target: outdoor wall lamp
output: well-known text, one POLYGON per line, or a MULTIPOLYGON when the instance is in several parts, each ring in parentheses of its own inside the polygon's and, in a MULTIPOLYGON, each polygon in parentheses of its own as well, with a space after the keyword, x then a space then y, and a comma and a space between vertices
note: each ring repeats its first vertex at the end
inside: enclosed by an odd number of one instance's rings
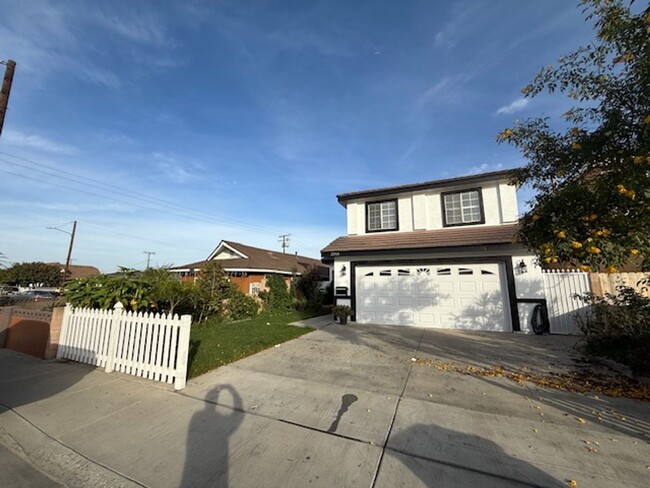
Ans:
POLYGON ((346 274, 346 267, 347 266, 343 265, 340 271, 341 276, 345 276, 346 274))
POLYGON ((527 266, 523 259, 522 259, 518 266, 517 265, 520 274, 525 274, 527 271, 527 266))

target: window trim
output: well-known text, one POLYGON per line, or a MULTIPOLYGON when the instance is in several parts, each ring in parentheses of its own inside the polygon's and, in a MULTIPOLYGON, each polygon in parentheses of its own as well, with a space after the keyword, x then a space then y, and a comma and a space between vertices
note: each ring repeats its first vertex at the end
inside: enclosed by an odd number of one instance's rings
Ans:
POLYGON ((444 227, 453 227, 485 224, 485 219, 484 204, 482 194, 482 188, 477 187, 475 188, 464 188, 464 189, 440 193, 441 199, 442 221, 444 227), (478 191, 480 217, 479 221, 470 222, 452 223, 451 224, 447 222, 445 202, 445 196, 449 195, 466 193, 467 192, 478 191))
POLYGON ((365 225, 366 233, 386 232, 399 230, 399 215, 398 198, 393 198, 395 199, 390 199, 370 201, 365 201, 365 225), (379 229, 373 230, 369 229, 369 220, 368 215, 369 205, 376 204, 388 203, 392 201, 395 205, 395 228, 385 229, 379 229))

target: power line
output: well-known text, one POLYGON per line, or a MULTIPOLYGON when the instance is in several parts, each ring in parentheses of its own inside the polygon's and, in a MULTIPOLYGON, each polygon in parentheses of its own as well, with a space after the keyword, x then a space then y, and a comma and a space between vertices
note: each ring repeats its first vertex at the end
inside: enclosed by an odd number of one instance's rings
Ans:
MULTIPOLYGON (((147 210, 167 213, 173 213, 184 218, 190 218, 200 222, 214 223, 235 229, 249 228, 275 234, 273 229, 263 226, 245 223, 239 220, 222 217, 216 217, 212 214, 139 192, 136 196, 130 190, 71 172, 63 170, 23 157, 0 151, 0 154, 26 162, 52 171, 45 171, 2 158, 0 160, 7 164, 20 167, 77 184, 94 187, 104 192, 108 192, 133 200, 144 202, 146 206, 141 204, 105 195, 101 195, 76 188, 38 179, 22 174, 0 169, 2 171, 8 174, 94 196, 112 200, 120 203, 135 206, 147 210), (178 209, 185 213, 170 212, 170 209, 178 209), (74 177, 70 178, 55 173, 60 173, 74 177), (190 212, 197 215, 188 215, 184 212, 190 212), (75 180, 81 179, 91 184, 75 180)), ((308 246, 313 246, 313 243, 294 235, 296 240, 308 246)))
MULTIPOLYGON (((164 205, 168 207, 175 208, 206 216, 210 221, 231 222, 238 225, 233 228, 246 227, 256 230, 262 230, 266 232, 276 234, 276 230, 263 226, 245 223, 238 220, 225 217, 216 217, 209 213, 162 199, 141 193, 134 196, 132 191, 121 187, 63 170, 23 157, 0 151, 0 154, 57 172, 65 174, 87 181, 92 182, 92 186, 103 191, 119 194, 133 200, 139 200, 149 204, 164 205), (112 190, 102 187, 109 187, 114 189, 112 190)), ((76 183, 82 183, 72 179, 33 168, 15 162, 0 158, 3 162, 35 171, 76 183)))

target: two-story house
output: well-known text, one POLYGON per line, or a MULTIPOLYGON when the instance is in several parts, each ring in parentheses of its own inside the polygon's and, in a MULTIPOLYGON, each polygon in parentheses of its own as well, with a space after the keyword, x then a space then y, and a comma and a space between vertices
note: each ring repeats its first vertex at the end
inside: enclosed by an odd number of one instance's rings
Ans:
POLYGON ((341 194, 336 198, 347 211, 347 235, 337 238, 322 250, 322 261, 333 265, 336 303, 350 305, 354 311, 352 319, 360 323, 500 331, 529 330, 530 314, 536 303, 545 303, 541 270, 533 256, 521 245, 513 241, 518 229, 518 211, 516 188, 511 182, 513 171, 507 170, 448 179, 341 194))

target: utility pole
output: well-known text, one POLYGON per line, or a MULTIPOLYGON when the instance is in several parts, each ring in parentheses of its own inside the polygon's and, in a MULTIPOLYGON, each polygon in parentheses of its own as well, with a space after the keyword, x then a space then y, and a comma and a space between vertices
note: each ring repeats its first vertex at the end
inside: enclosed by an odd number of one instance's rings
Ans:
POLYGON ((5 64, 6 68, 1 90, 0 91, 0 135, 1 135, 8 103, 11 88, 16 64, 12 59, 5 62, 3 60, 0 64, 5 64))
POLYGON ((279 236, 279 241, 283 251, 283 254, 286 253, 286 247, 287 249, 290 245, 290 235, 292 234, 287 234, 279 236))
POLYGON ((150 267, 150 263, 151 255, 155 255, 156 254, 155 252, 147 251, 143 251, 144 254, 147 254, 147 262, 146 269, 149 269, 150 267))
POLYGON ((77 222, 78 221, 74 221, 69 246, 66 262, 64 272, 64 279, 63 281, 67 280, 71 258, 71 257, 76 230, 77 222))
POLYGON ((73 224, 72 232, 66 231, 57 227, 47 227, 47 229, 59 231, 67 234, 71 236, 66 260, 62 282, 63 283, 65 282, 68 276, 71 259, 72 252, 76 231, 77 221, 74 221, 73 224))

